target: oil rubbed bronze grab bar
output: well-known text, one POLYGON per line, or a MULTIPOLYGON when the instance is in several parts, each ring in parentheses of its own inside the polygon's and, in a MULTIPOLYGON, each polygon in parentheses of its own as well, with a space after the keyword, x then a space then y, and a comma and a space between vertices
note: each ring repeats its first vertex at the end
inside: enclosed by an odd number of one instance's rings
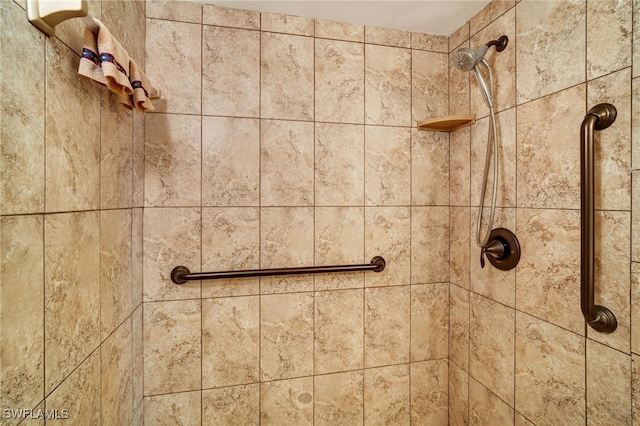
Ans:
POLYGON ((604 103, 597 105, 588 111, 581 124, 581 154, 580 158, 581 170, 581 309, 588 325, 598 332, 611 333, 617 328, 617 321, 615 316, 608 308, 594 304, 594 260, 595 256, 594 227, 595 204, 594 199, 594 130, 602 130, 607 128, 615 121, 617 112, 614 106, 610 104, 604 103))
POLYGON ((380 272, 384 270, 386 264, 384 258, 378 256, 374 256, 369 264, 342 265, 326 266, 302 267, 271 269, 247 270, 216 272, 209 272, 191 273, 187 267, 183 266, 178 266, 173 269, 171 273, 171 279, 176 284, 183 284, 191 280, 202 280, 232 278, 239 278, 282 275, 292 275, 341 272, 371 271, 380 272))

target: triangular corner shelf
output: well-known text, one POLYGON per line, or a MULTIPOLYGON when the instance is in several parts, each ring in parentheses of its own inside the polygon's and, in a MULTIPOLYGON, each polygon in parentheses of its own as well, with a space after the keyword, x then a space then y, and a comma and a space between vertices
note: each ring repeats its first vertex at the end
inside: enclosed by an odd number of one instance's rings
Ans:
POLYGON ((471 115, 452 115, 444 117, 437 117, 416 122, 418 130, 429 131, 450 132, 475 123, 475 114, 471 115))

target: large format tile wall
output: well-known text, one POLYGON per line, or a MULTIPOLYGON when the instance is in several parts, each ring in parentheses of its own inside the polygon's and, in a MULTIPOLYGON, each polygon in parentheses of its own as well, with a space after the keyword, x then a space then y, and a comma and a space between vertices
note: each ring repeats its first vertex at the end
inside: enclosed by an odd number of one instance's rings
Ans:
POLYGON ((503 53, 490 52, 487 56, 496 80, 497 127, 500 140, 499 159, 502 175, 499 181, 497 224, 515 231, 522 247, 522 258, 515 270, 504 272, 489 267, 480 269, 474 231, 489 118, 476 83, 470 76, 450 67, 450 113, 476 113, 480 119, 473 127, 451 133, 450 158, 451 245, 449 411, 450 424, 519 425, 631 424, 640 400, 631 385, 636 382, 640 349, 638 266, 640 255, 637 239, 631 247, 631 191, 632 137, 637 160, 640 122, 638 115, 639 90, 638 41, 640 3, 636 1, 510 1, 494 1, 450 37, 450 52, 461 47, 477 47, 505 33, 511 41, 503 53), (618 116, 613 126, 596 134, 596 302, 610 308, 618 319, 618 329, 612 334, 600 334, 586 327, 580 310, 580 125, 587 110, 602 101, 616 105, 618 116))
MULTIPOLYGON (((70 20, 56 27, 56 37, 47 37, 27 21, 24 1, 4 1, 0 1, 0 50, 1 174, 0 367, 0 424, 16 424, 26 415, 25 424, 44 424, 44 417, 75 425, 125 425, 142 421, 142 237, 144 116, 125 110, 106 89, 77 75, 84 24, 79 20, 70 20)), ((145 29, 144 1, 90 1, 90 15, 103 20, 130 53, 143 64, 145 29)))
POLYGON ((449 135, 415 131, 415 120, 448 113, 448 38, 195 4, 148 2, 147 7, 147 70, 163 89, 164 101, 145 121, 144 305, 144 370, 145 420, 151 424, 363 424, 446 424, 448 405, 449 197, 449 135), (177 264, 204 271, 365 263, 378 254, 388 260, 385 272, 193 282, 178 286, 170 281, 169 273, 177 264))

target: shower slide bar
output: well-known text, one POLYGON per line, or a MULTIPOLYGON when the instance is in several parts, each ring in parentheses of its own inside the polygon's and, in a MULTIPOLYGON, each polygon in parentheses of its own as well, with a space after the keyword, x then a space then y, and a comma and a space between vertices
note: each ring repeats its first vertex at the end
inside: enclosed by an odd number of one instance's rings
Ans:
POLYGON ((588 325, 598 332, 611 333, 617 329, 617 321, 615 316, 608 308, 594 304, 594 260, 595 256, 594 227, 595 206, 594 197, 594 130, 603 130, 610 126, 616 119, 617 111, 613 105, 606 103, 601 103, 590 109, 584 118, 581 127, 581 151, 580 155, 581 175, 581 310, 588 325))
POLYGON ((183 284, 188 281, 197 280, 256 277, 264 276, 289 275, 346 272, 369 271, 380 272, 384 270, 386 264, 384 258, 378 256, 374 256, 369 264, 338 265, 330 266, 299 267, 289 268, 269 269, 247 270, 216 272, 207 272, 191 273, 187 267, 183 266, 177 266, 171 272, 171 279, 176 284, 183 284))

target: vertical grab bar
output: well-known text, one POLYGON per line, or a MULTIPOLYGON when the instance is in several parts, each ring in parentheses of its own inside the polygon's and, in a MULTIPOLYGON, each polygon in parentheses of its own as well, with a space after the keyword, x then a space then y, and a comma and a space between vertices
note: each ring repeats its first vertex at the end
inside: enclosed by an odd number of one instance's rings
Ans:
POLYGON ((594 231, 594 217, 595 213, 594 192, 594 130, 606 129, 615 121, 617 112, 614 106, 603 102, 590 109, 584 118, 581 127, 581 155, 580 159, 581 167, 581 310, 588 325, 598 332, 611 333, 617 328, 617 321, 615 316, 608 308, 594 304, 594 260, 595 256, 594 231))

